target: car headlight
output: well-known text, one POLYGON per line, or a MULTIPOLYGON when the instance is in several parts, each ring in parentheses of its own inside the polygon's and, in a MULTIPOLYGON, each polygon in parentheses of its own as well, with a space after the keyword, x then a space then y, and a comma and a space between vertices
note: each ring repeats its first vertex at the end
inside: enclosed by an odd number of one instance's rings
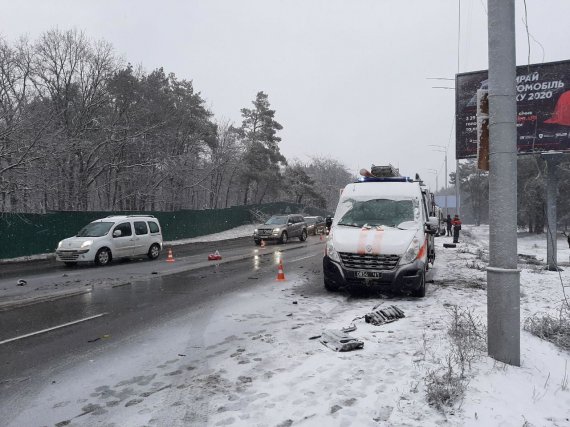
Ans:
POLYGON ((87 249, 93 244, 93 240, 88 240, 84 242, 83 242, 80 247, 82 249, 87 249))
POLYGON ((326 255, 332 260, 338 262, 340 262, 340 256, 336 250, 335 250, 333 242, 331 238, 329 238, 326 243, 326 255))
POLYGON ((280 228, 277 228, 273 229, 273 234, 277 234, 281 231, 280 228))
POLYGON ((59 242, 57 246, 57 249, 60 249, 63 243, 63 240, 59 242))
POLYGON ((253 231, 254 234, 258 234, 258 229, 254 229, 254 233, 253 231))
POLYGON ((420 250, 420 240, 416 237, 414 237, 406 251, 402 257, 400 261, 400 264, 407 264, 412 262, 418 257, 420 250))

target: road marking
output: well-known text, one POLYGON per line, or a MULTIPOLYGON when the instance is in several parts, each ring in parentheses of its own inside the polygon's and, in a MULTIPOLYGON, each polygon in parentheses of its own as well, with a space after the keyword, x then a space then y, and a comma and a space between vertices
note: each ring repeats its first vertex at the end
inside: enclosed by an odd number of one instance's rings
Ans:
POLYGON ((101 317, 109 313, 102 313, 96 315, 81 319, 70 322, 45 329, 16 337, 2 341, 0 341, 0 345, 4 344, 25 338, 32 336, 42 334, 54 330, 69 326, 90 320, 101 317))
POLYGON ((311 258, 317 256, 322 255, 321 253, 317 253, 315 254, 299 258, 297 258, 287 261, 290 262, 294 262, 303 260, 311 258))

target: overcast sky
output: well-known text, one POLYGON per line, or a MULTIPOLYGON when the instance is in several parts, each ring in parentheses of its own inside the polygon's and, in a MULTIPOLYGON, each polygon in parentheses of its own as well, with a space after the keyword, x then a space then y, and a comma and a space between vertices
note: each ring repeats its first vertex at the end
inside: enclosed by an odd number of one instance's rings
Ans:
MULTIPOLYGON (((448 147, 449 171, 455 167, 454 91, 431 86, 454 86, 454 81, 435 81, 428 77, 454 78, 458 68, 458 0, 186 0, 182 1, 118 0, 0 0, 0 34, 10 42, 25 34, 33 39, 50 28, 83 30, 90 39, 104 39, 112 43, 117 53, 132 64, 141 64, 148 72, 160 66, 179 77, 192 80, 217 118, 226 118, 241 124, 240 108, 249 107, 258 90, 266 92, 279 122, 283 125, 281 149, 287 158, 305 161, 312 155, 326 155, 340 160, 352 171, 375 164, 393 163, 405 174, 421 173, 433 187, 436 175, 425 170, 431 168, 439 171, 439 184, 443 185, 443 153, 434 150, 429 143, 448 147)), ((531 63, 570 59, 569 0, 527 0, 529 30, 535 41, 531 38, 531 63)), ((461 0, 461 24, 459 58, 459 72, 488 69, 486 0, 461 0)), ((516 0, 517 64, 527 64, 528 44, 523 22, 524 0, 516 0)))

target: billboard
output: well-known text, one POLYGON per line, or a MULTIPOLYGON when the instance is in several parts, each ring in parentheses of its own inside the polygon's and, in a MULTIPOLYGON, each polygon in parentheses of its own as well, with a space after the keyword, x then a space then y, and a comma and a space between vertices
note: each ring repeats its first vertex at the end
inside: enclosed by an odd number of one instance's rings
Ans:
MULTIPOLYGON (((517 149, 519 153, 543 152, 551 150, 570 151, 570 60, 516 67, 517 132, 517 149)), ((488 89, 488 71, 475 72, 456 74, 456 159, 476 157, 477 153, 477 89, 488 89)))

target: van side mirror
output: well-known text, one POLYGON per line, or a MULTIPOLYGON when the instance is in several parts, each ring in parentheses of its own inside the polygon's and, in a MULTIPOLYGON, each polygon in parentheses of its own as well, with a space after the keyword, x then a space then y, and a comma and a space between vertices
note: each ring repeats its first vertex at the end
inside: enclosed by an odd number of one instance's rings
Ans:
POLYGON ((428 217, 428 222, 426 222, 425 226, 425 232, 429 234, 435 235, 437 233, 438 225, 438 221, 437 217, 433 216, 428 217))
POLYGON ((120 237, 122 234, 121 230, 114 230, 113 235, 113 237, 120 237))

